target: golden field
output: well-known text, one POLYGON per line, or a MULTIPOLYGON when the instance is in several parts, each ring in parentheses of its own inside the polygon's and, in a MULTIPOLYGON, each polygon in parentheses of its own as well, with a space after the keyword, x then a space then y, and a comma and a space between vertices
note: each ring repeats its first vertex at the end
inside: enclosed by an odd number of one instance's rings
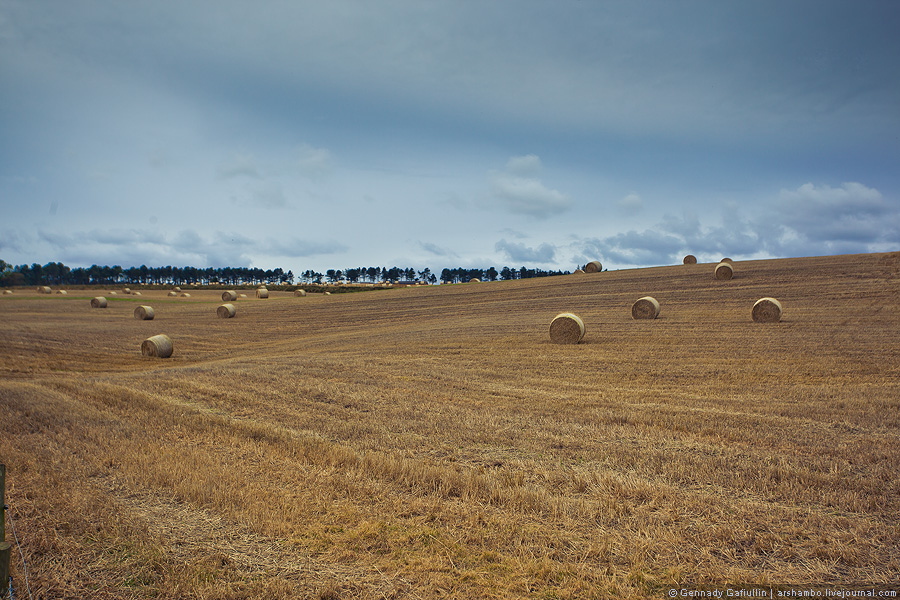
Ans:
MULTIPOLYGON (((713 264, 683 265, 525 280, 300 297, 270 290, 270 298, 238 300, 235 319, 216 319, 221 290, 190 290, 191 299, 168 298, 165 291, 144 290, 141 297, 107 295, 109 308, 91 309, 89 299, 108 290, 69 290, 67 297, 22 290, 0 298, 0 460, 7 465, 7 504, 21 544, 33 598, 616 598, 667 597, 669 588, 711 585, 869 585, 900 590, 900 253, 735 262, 734 280, 716 281, 713 264), (548 324, 561 311, 581 316, 587 332, 581 345, 551 345, 548 324), (762 296, 777 297, 785 308, 781 323, 752 323, 751 305, 762 296), (140 342, 162 332, 175 342, 172 359, 143 358, 140 342), (662 306, 657 320, 632 320, 631 304, 649 294, 662 306), (140 303, 154 307, 154 321, 136 321, 131 314, 140 303)), ((22 564, 14 546, 12 566, 17 598, 26 597, 22 564)))

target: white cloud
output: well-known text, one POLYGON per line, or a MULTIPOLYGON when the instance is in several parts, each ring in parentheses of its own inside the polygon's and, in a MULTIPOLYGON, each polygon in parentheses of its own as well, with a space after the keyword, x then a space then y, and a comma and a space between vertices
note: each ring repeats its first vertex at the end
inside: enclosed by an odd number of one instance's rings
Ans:
POLYGON ((641 212, 643 208, 643 201, 640 195, 633 192, 628 194, 620 200, 618 202, 618 207, 623 214, 632 215, 641 212))
POLYGON ((332 154, 329 150, 322 148, 316 148, 304 143, 299 149, 296 165, 302 175, 312 178, 318 178, 326 174, 331 171, 333 160, 332 154))
POLYGON ((217 177, 220 179, 230 179, 240 177, 248 177, 256 179, 262 178, 257 165, 256 160, 252 155, 242 154, 236 154, 230 158, 222 161, 217 168, 217 177))
POLYGON ((549 244, 545 243, 536 248, 532 248, 519 243, 511 242, 501 239, 495 245, 495 250, 502 252, 514 263, 544 264, 553 262, 555 258, 556 248, 549 244))
POLYGON ((510 158, 504 171, 493 171, 489 173, 490 186, 493 197, 510 213, 526 215, 541 219, 560 214, 571 208, 572 202, 566 195, 556 190, 548 188, 537 178, 541 168, 540 158, 534 155, 527 155, 510 158))

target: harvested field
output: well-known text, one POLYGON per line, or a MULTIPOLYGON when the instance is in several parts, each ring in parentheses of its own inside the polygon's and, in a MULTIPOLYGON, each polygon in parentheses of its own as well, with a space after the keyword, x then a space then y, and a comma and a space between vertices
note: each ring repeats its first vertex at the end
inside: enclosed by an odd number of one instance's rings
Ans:
MULTIPOLYGON (((222 290, 193 290, 190 303, 167 297, 163 290, 109 298, 107 310, 91 310, 87 301, 99 291, 70 289, 69 296, 41 295, 31 289, 0 297, 0 454, 7 467, 7 496, 36 598, 549 598, 666 597, 669 589, 701 585, 840 585, 900 587, 900 311, 900 253, 736 262, 740 275, 725 286, 710 276, 710 263, 605 272, 602 278, 545 278, 470 286, 433 286, 330 296, 271 291, 269 300, 242 302, 240 319, 217 320, 222 290), (136 351, 149 332, 131 313, 143 302, 152 303, 178 351, 167 360, 149 360, 136 351), (580 345, 556 345, 547 338, 548 322, 562 311, 581 316, 587 332, 580 345), (786 306, 782 321, 761 326, 749 318, 750 307, 761 297, 776 297, 786 306), (646 294, 666 307, 652 326, 632 319, 627 307, 646 294)), ((14 550, 12 572, 21 598, 22 568, 14 550)))

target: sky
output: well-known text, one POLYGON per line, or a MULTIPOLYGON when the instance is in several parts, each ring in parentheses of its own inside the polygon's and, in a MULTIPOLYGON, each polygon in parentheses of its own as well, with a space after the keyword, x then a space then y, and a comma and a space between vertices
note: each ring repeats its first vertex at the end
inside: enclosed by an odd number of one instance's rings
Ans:
POLYGON ((893 0, 616 1, 584 0, 267 0, 260 2, 229 0, 0 0, 0 258, 11 264, 61 262, 67 265, 280 267, 295 272, 358 267, 479 268, 510 266, 570 271, 594 259, 613 269, 680 263, 689 252, 703 262, 900 250, 900 3, 893 0))

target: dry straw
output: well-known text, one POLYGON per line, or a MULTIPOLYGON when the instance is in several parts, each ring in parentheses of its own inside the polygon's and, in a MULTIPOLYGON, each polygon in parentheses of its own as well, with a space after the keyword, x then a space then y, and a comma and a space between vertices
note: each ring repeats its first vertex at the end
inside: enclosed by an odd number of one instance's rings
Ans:
POLYGON ((256 292, 256 297, 258 298, 262 298, 264 299, 269 297, 269 293, 267 289, 263 288, 259 288, 256 292))
POLYGON ((90 302, 92 308, 106 308, 108 304, 107 299, 103 296, 99 297, 92 298, 90 302))
POLYGON ((596 273, 602 271, 602 265, 600 261, 591 261, 585 265, 584 272, 587 273, 596 273))
POLYGON ((691 254, 689 254, 685 256, 683 260, 683 264, 697 264, 697 257, 691 254))
POLYGON ((633 319, 655 319, 659 316, 660 308, 659 302, 655 298, 648 296, 639 299, 632 305, 632 315, 633 319))
POLYGON ((226 291, 222 293, 222 300, 226 302, 233 301, 237 300, 237 293, 234 291, 226 291))
POLYGON ((570 313, 560 313, 551 321, 550 328, 550 336, 551 342, 559 344, 575 344, 580 342, 584 336, 585 330, 584 323, 577 315, 570 313))
POLYGON ((715 278, 718 280, 731 280, 733 277, 733 268, 731 264, 727 262, 720 262, 715 269, 715 278))
POLYGON ((223 304, 218 307, 216 312, 218 318, 232 318, 235 316, 236 312, 235 306, 231 304, 223 304))
POLYGON ((173 344, 171 339, 165 335, 161 334, 150 337, 142 342, 141 347, 142 356, 164 358, 168 358, 172 356, 173 352, 173 344))
POLYGON ((134 313, 134 318, 140 320, 153 320, 155 315, 153 308, 145 305, 142 305, 135 308, 134 313))
POLYGON ((295 290, 294 295, 296 297, 304 297, 308 294, 307 293, 306 291, 302 289, 297 289, 299 290, 295 290))
POLYGON ((781 303, 777 299, 769 297, 760 298, 753 306, 752 311, 752 318, 754 322, 763 323, 769 323, 781 321, 783 311, 781 303))

